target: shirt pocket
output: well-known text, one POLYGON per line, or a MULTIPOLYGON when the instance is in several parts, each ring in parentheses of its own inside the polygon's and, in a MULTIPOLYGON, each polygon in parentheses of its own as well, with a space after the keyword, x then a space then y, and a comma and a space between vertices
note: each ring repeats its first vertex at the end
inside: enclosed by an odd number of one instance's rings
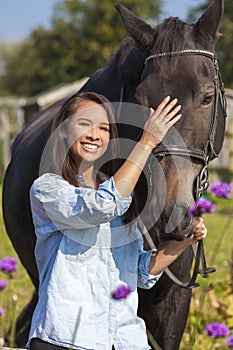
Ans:
POLYGON ((66 259, 70 261, 74 261, 82 263, 87 262, 91 260, 95 257, 97 257, 97 249, 89 246, 83 245, 73 240, 66 237, 66 239, 64 240, 62 249, 66 259))

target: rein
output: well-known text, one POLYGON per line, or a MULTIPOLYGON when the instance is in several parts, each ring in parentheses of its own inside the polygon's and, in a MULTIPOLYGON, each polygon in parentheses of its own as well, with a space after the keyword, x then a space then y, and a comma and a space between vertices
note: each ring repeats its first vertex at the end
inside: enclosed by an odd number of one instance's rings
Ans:
MULTIPOLYGON (((215 71, 215 75, 213 81, 215 90, 213 107, 209 132, 209 135, 205 146, 203 150, 190 147, 185 147, 181 145, 171 145, 167 146, 161 145, 157 146, 153 151, 153 155, 157 158, 164 158, 168 156, 179 156, 191 158, 202 162, 203 166, 196 180, 196 184, 195 193, 196 199, 200 198, 207 189, 209 185, 209 179, 208 164, 211 159, 218 156, 214 149, 214 140, 216 129, 218 110, 218 106, 219 100, 225 117, 226 117, 226 102, 224 84, 223 84, 219 68, 216 54, 205 50, 195 50, 185 50, 166 53, 162 53, 151 55, 145 59, 145 65, 152 59, 158 59, 164 57, 172 57, 192 55, 200 55, 209 58, 213 63, 215 71)), ((199 241, 197 247, 193 246, 195 259, 196 259, 192 276, 190 282, 186 283, 181 281, 167 268, 165 271, 167 275, 173 282, 181 287, 190 289, 199 286, 199 284, 195 282, 199 272, 205 279, 209 273, 215 272, 215 268, 209 267, 206 266, 204 247, 203 241, 199 241)), ((154 249, 155 245, 143 224, 143 232, 151 248, 154 249)))

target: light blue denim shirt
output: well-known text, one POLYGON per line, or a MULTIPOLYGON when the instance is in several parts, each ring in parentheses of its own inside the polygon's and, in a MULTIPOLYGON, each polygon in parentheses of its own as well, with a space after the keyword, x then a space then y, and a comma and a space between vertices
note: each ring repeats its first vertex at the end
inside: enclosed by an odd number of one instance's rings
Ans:
POLYGON ((73 349, 104 350, 111 350, 113 344, 116 350, 143 350, 150 349, 147 341, 145 325, 143 320, 137 317, 138 298, 137 287, 150 288, 154 285, 161 275, 153 276, 148 273, 148 269, 152 251, 143 251, 143 241, 136 222, 126 225, 122 223, 122 216, 127 210, 131 202, 131 198, 122 198, 115 187, 113 177, 101 184, 97 191, 90 187, 74 187, 61 177, 52 173, 43 175, 33 182, 30 193, 31 206, 37 239, 35 253, 40 278, 39 293, 39 300, 33 315, 27 348, 30 348, 30 339, 36 337, 53 344, 73 349), (130 286, 132 291, 126 299, 116 300, 112 299, 112 292, 121 284, 126 284, 130 286))

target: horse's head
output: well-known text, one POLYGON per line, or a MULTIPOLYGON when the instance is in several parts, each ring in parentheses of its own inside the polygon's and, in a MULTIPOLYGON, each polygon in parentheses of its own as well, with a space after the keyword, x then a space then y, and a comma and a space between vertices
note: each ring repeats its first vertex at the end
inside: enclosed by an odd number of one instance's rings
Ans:
POLYGON ((223 0, 214 0, 195 24, 187 24, 176 18, 169 18, 155 28, 153 28, 141 20, 121 5, 116 5, 126 29, 136 42, 138 46, 145 56, 145 64, 140 83, 136 91, 137 102, 145 106, 155 108, 165 96, 169 95, 173 98, 177 97, 182 107, 182 117, 173 130, 169 131, 162 143, 155 152, 150 165, 151 178, 154 184, 151 195, 149 208, 153 226, 160 232, 160 240, 177 239, 183 239, 192 232, 192 220, 187 214, 187 209, 194 204, 196 197, 194 189, 200 173, 205 165, 220 152, 224 138, 225 124, 225 114, 222 102, 221 81, 216 60, 214 56, 214 47, 223 11, 223 0))

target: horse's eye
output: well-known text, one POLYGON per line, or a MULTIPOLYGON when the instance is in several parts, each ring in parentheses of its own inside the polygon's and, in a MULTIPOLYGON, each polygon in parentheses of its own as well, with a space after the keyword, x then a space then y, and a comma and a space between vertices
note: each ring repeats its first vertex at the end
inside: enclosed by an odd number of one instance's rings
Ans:
POLYGON ((207 105, 208 105, 213 101, 214 95, 215 94, 209 94, 207 95, 203 98, 202 105, 206 106, 207 105))

